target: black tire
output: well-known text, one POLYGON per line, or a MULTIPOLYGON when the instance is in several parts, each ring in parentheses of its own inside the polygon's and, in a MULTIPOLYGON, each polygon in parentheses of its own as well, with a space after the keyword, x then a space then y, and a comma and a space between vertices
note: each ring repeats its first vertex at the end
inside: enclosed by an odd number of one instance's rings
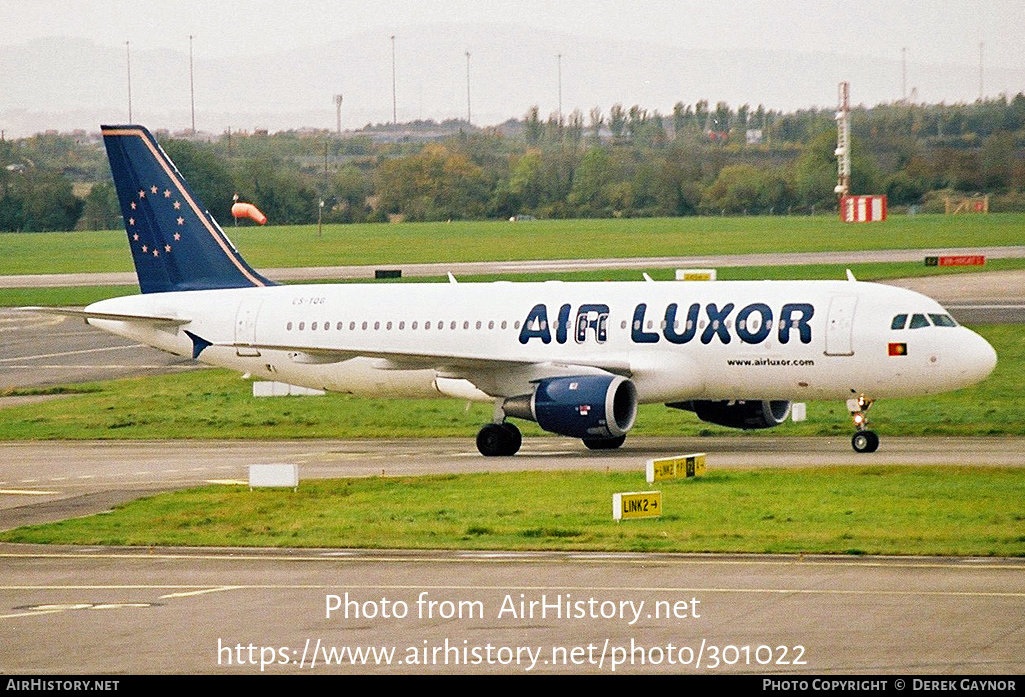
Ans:
POLYGON ((488 457, 497 456, 509 456, 515 454, 521 445, 522 439, 519 431, 513 424, 486 424, 479 432, 476 439, 478 449, 481 454, 488 457))
POLYGON ((592 450, 610 450, 617 449, 623 445, 627 435, 623 435, 618 437, 607 439, 583 439, 583 442, 586 447, 592 450))
POLYGON ((501 425, 506 431, 509 436, 509 441, 507 447, 507 455, 513 455, 517 453, 522 444, 522 435, 519 429, 511 422, 503 422, 501 425))
POLYGON ((879 439, 878 435, 871 431, 859 431, 853 435, 851 442, 854 450, 859 453, 871 453, 877 451, 879 444, 879 439))

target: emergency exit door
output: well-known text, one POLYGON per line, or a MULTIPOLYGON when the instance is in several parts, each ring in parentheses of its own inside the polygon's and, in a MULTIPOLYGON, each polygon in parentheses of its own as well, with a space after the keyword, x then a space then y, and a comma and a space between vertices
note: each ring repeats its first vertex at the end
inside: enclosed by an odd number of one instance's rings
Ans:
POLYGON ((253 357, 262 355, 256 346, 256 327, 259 309, 262 302, 262 298, 251 297, 243 299, 239 306, 236 317, 235 332, 236 355, 246 357, 253 357))
POLYGON ((853 296, 836 296, 831 299, 827 318, 825 355, 832 356, 850 356, 854 355, 853 346, 853 319, 857 302, 857 298, 853 296))

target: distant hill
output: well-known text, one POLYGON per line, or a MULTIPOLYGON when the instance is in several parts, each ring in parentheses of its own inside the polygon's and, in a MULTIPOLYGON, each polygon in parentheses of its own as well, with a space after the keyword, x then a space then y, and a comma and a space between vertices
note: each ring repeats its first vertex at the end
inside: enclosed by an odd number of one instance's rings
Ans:
MULTIPOLYGON (((900 54, 885 58, 841 53, 775 52, 726 47, 721 51, 689 50, 637 41, 608 41, 498 25, 442 25, 396 33, 398 120, 466 118, 466 50, 470 51, 472 118, 476 125, 496 125, 512 117, 521 118, 531 105, 538 105, 543 118, 558 109, 557 53, 562 53, 563 112, 600 106, 605 112, 616 103, 669 113, 677 100, 690 105, 701 99, 787 110, 817 106, 832 107, 839 80, 850 80, 853 102, 871 105, 900 98, 900 54)), ((334 94, 344 94, 342 127, 355 129, 392 120, 391 41, 377 32, 349 35, 327 44, 275 50, 270 43, 266 54, 228 59, 205 59, 201 43, 195 53, 197 128, 212 132, 234 129, 335 128, 334 94)), ((125 46, 100 46, 88 41, 55 38, 21 45, 0 47, 0 128, 13 137, 50 129, 95 129, 99 123, 128 119, 125 46)), ((191 124, 187 44, 181 52, 151 50, 131 44, 133 119, 155 128, 182 129, 191 124)), ((978 90, 977 65, 909 65, 909 81, 922 102, 973 102, 978 90)), ((986 66, 987 93, 1018 92, 1025 83, 1025 71, 986 66)))

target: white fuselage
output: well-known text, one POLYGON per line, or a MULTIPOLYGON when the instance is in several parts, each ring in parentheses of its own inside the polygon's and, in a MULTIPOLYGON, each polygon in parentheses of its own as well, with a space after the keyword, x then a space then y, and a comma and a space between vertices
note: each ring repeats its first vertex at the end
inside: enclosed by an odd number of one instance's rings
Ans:
POLYGON ((212 344, 199 352, 199 361, 293 384, 364 395, 421 397, 444 395, 483 401, 530 393, 533 381, 546 377, 609 372, 631 377, 640 403, 692 400, 763 399, 790 400, 847 399, 860 394, 876 398, 933 394, 972 384, 987 376, 997 361, 992 348, 978 334, 957 325, 893 329, 895 315, 947 316, 940 304, 912 291, 876 284, 847 281, 761 281, 757 282, 689 282, 356 284, 306 285, 159 293, 104 300, 86 309, 97 312, 169 316, 190 320, 178 326, 92 318, 94 326, 179 355, 193 356, 195 335, 212 344))

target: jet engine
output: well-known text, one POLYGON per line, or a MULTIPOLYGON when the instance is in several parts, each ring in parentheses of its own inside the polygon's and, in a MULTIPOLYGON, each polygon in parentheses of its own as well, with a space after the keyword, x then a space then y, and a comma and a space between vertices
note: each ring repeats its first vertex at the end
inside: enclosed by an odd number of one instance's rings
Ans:
POLYGON ((693 400, 684 402, 668 403, 669 407, 692 411, 703 421, 723 426, 748 430, 768 428, 780 425, 788 418, 791 405, 789 401, 777 400, 754 401, 748 400, 724 401, 693 400))
POLYGON ((546 431, 590 441, 599 441, 624 437, 634 424, 637 412, 637 392, 632 382, 622 376, 608 375, 587 375, 570 377, 547 378, 538 380, 533 393, 509 398, 503 402, 505 415, 535 421, 546 431))

